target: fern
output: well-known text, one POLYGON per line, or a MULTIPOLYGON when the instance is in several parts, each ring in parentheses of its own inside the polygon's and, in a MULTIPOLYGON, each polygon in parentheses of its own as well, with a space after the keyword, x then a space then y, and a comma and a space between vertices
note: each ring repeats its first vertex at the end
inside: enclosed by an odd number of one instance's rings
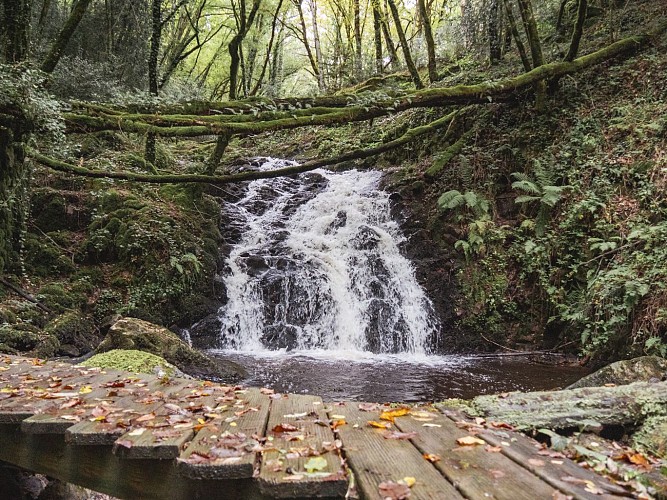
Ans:
POLYGON ((462 205, 465 201, 464 196, 457 190, 451 190, 442 194, 439 198, 437 202, 438 206, 442 209, 453 209, 458 207, 462 205))

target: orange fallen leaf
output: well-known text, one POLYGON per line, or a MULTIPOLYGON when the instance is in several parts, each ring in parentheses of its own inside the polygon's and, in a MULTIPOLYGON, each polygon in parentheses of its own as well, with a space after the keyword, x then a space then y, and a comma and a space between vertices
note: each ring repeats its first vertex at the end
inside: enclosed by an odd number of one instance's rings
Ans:
POLYGON ((473 436, 464 436, 466 437, 459 438, 456 440, 457 444, 464 446, 468 446, 483 445, 487 443, 481 439, 477 438, 473 436))
POLYGON ((494 469, 490 469, 489 471, 495 479, 499 479, 505 476, 506 474, 502 470, 494 469))
POLYGON ((335 430, 339 427, 347 424, 345 420, 344 419, 341 419, 333 421, 331 425, 333 430, 335 430))
POLYGON ((424 453, 423 456, 424 459, 432 463, 434 463, 441 460, 441 458, 440 456, 436 454, 424 453))
POLYGON ((395 418, 407 415, 409 412, 408 408, 402 407, 404 408, 399 408, 391 410, 383 411, 379 417, 381 420, 385 420, 393 423, 395 418))
POLYGON ((494 446, 488 445, 485 447, 485 451, 493 453, 497 453, 501 452, 502 448, 501 446, 494 446))

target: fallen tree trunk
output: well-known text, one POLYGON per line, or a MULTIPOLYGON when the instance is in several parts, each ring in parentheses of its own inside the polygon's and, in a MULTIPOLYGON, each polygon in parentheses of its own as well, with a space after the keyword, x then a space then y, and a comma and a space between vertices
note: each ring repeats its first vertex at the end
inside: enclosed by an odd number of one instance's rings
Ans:
POLYGON ((512 393, 508 395, 480 396, 472 400, 471 404, 474 411, 490 420, 506 422, 518 427, 559 429, 572 428, 596 422, 603 425, 623 425, 636 426, 649 416, 667 415, 667 382, 638 382, 632 384, 609 387, 589 387, 566 390, 525 393, 512 393))
POLYGON ((105 171, 88 169, 84 167, 71 164, 46 156, 34 150, 28 150, 29 156, 41 164, 54 170, 86 177, 99 178, 107 178, 157 184, 176 183, 205 183, 218 185, 238 182, 280 177, 298 174, 328 166, 333 166, 378 155, 404 145, 423 135, 432 133, 441 128, 448 126, 454 118, 462 110, 450 113, 428 124, 410 129, 397 139, 370 148, 354 150, 339 156, 308 161, 302 164, 269 171, 251 171, 219 176, 196 174, 176 174, 158 175, 142 174, 131 172, 105 171))
POLYGON ((96 116, 71 114, 66 115, 69 132, 86 132, 106 130, 122 130, 139 133, 153 133, 167 137, 181 137, 211 135, 243 136, 315 125, 334 125, 362 121, 414 108, 437 107, 507 100, 516 95, 517 91, 530 88, 539 82, 561 78, 631 52, 649 43, 654 36, 663 32, 667 27, 666 23, 653 33, 632 36, 570 62, 560 62, 543 65, 516 77, 474 85, 461 85, 452 87, 424 89, 402 97, 385 99, 364 104, 356 103, 340 107, 332 106, 333 102, 341 103, 344 101, 324 101, 312 100, 315 109, 292 110, 288 112, 270 111, 266 113, 256 110, 250 118, 245 114, 214 116, 137 114, 110 114, 95 110, 96 116))

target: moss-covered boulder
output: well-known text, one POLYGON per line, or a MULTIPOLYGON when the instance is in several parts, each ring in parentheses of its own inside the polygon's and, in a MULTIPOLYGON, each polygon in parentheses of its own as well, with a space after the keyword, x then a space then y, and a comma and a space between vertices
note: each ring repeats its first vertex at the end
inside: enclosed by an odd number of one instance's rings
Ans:
POLYGON ((97 367, 105 369, 112 369, 131 372, 170 376, 185 376, 179 369, 163 358, 147 352, 136 350, 113 349, 113 350, 95 355, 80 364, 89 367, 97 367))
POLYGON ((243 378, 246 374, 242 367, 234 363, 211 358, 193 349, 170 330, 136 318, 121 318, 111 326, 105 338, 98 347, 97 352, 100 353, 116 349, 145 351, 162 357, 186 373, 195 377, 208 378, 223 381, 236 381, 243 378))
POLYGON ((653 416, 646 419, 638 430, 632 435, 632 445, 641 450, 662 458, 667 458, 667 416, 653 416))
POLYGON ((59 354, 68 355, 76 357, 94 350, 102 339, 98 334, 93 322, 84 315, 77 311, 69 311, 57 317, 46 325, 44 329, 45 332, 56 337, 59 341, 60 345, 59 354))
POLYGON ((0 351, 12 354, 20 353, 43 358, 54 357, 60 348, 60 343, 55 336, 45 332, 30 324, 26 323, 11 324, 5 323, 0 325, 0 351))
POLYGON ((579 380, 567 388, 569 389, 602 386, 609 384, 621 385, 628 384, 635 382, 648 381, 652 379, 663 380, 667 375, 667 359, 655 356, 644 356, 628 360, 624 360, 613 363, 579 380))

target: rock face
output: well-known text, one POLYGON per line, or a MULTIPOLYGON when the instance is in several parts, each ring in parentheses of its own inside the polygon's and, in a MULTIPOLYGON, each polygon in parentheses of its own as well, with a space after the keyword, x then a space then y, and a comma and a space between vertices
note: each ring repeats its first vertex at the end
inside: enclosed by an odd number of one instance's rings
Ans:
POLYGON ((145 351, 163 358, 189 375, 199 378, 208 378, 228 382, 236 381, 242 379, 246 374, 242 367, 232 362, 212 359, 202 353, 191 348, 174 333, 167 329, 136 318, 121 318, 111 326, 107 335, 97 349, 98 353, 109 351, 113 349, 134 350, 145 351))
POLYGON ((657 380, 665 380, 667 376, 667 359, 662 358, 655 356, 644 356, 628 360, 624 360, 613 363, 581 379, 568 387, 568 389, 602 386, 609 384, 621 385, 628 384, 635 382, 657 380))

